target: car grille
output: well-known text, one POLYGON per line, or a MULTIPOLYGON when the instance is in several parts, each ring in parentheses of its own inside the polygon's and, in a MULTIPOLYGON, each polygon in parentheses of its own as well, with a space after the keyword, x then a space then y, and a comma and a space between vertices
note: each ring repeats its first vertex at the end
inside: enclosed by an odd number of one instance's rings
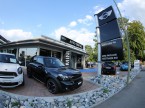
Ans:
POLYGON ((82 81, 82 75, 80 74, 76 74, 72 77, 71 81, 73 81, 75 83, 82 81))
POLYGON ((1 86, 13 86, 18 85, 18 82, 14 82, 10 83, 9 82, 7 83, 0 83, 1 86))
POLYGON ((72 79, 74 79, 74 80, 79 78, 83 75, 79 74, 74 74, 76 75, 73 75, 72 79))
POLYGON ((14 72, 8 72, 0 71, 0 78, 12 78, 17 76, 18 75, 14 72))

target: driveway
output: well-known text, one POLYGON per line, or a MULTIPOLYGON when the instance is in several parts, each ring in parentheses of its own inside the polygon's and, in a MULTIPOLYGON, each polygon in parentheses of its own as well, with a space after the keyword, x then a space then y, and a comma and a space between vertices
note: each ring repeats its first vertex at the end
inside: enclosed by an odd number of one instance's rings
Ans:
MULTIPOLYGON (((24 68, 23 67, 25 82, 25 86, 19 86, 15 88, 11 88, 7 89, 9 88, 6 89, 0 88, 1 90, 6 91, 11 93, 20 94, 18 95, 33 96, 43 97, 52 96, 58 96, 67 95, 80 93, 85 92, 92 90, 93 90, 99 87, 99 86, 96 85, 88 81, 88 79, 97 75, 97 72, 87 72, 87 70, 84 71, 86 72, 82 72, 83 77, 84 81, 82 86, 79 88, 75 90, 66 92, 65 93, 53 94, 49 93, 49 92, 44 84, 43 84, 36 80, 32 78, 28 78, 26 73, 26 69, 24 68)), ((122 76, 126 74, 126 72, 120 72, 119 74, 122 76)))
POLYGON ((87 79, 91 77, 92 77, 98 73, 94 72, 88 73, 84 72, 83 74, 84 80, 83 85, 79 88, 75 90, 66 92, 64 93, 54 94, 56 95, 49 93, 49 92, 44 84, 43 84, 36 80, 32 78, 28 78, 26 74, 26 70, 25 68, 23 69, 24 73, 25 77, 24 75, 25 81, 25 86, 19 86, 15 88, 4 89, 0 88, 1 90, 17 94, 28 96, 36 96, 40 97, 53 96, 57 96, 66 95, 75 94, 88 91, 95 89, 98 87, 100 87, 94 84, 93 84, 90 82, 84 79, 87 79))
POLYGON ((145 69, 143 72, 142 70, 131 83, 120 92, 112 97, 101 104, 93 108, 145 108, 145 92, 144 94, 145 90, 145 69))

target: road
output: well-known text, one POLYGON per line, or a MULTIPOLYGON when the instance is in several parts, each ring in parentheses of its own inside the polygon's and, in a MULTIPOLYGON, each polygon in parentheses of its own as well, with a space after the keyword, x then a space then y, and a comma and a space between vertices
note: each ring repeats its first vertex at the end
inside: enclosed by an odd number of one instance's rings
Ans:
POLYGON ((93 108, 145 108, 145 70, 143 70, 143 72, 142 70, 131 83, 120 92, 104 102, 99 105, 93 108))

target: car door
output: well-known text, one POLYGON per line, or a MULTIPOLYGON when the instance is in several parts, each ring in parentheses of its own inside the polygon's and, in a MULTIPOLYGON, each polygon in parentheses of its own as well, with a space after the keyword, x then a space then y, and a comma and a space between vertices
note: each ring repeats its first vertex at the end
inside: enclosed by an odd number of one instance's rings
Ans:
POLYGON ((33 57, 30 64, 29 63, 31 70, 33 78, 34 77, 38 79, 37 68, 38 68, 37 57, 33 57))
POLYGON ((45 81, 46 75, 45 71, 44 62, 42 57, 38 57, 37 60, 37 65, 36 69, 37 79, 43 82, 45 81))

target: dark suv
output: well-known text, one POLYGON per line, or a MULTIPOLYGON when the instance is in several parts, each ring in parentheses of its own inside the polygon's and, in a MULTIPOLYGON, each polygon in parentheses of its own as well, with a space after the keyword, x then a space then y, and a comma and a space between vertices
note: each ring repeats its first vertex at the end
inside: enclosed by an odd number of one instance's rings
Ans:
POLYGON ((102 65, 102 74, 115 75, 116 73, 116 66, 114 62, 108 61, 109 62, 104 62, 102 65))
POLYGON ((38 56, 34 56, 30 61, 30 62, 27 66, 27 75, 30 79, 32 77, 44 83, 47 87, 49 91, 50 92, 54 94, 56 94, 56 93, 68 90, 73 90, 81 86, 83 82, 82 74, 78 70, 66 67, 59 59, 51 57, 38 56))

